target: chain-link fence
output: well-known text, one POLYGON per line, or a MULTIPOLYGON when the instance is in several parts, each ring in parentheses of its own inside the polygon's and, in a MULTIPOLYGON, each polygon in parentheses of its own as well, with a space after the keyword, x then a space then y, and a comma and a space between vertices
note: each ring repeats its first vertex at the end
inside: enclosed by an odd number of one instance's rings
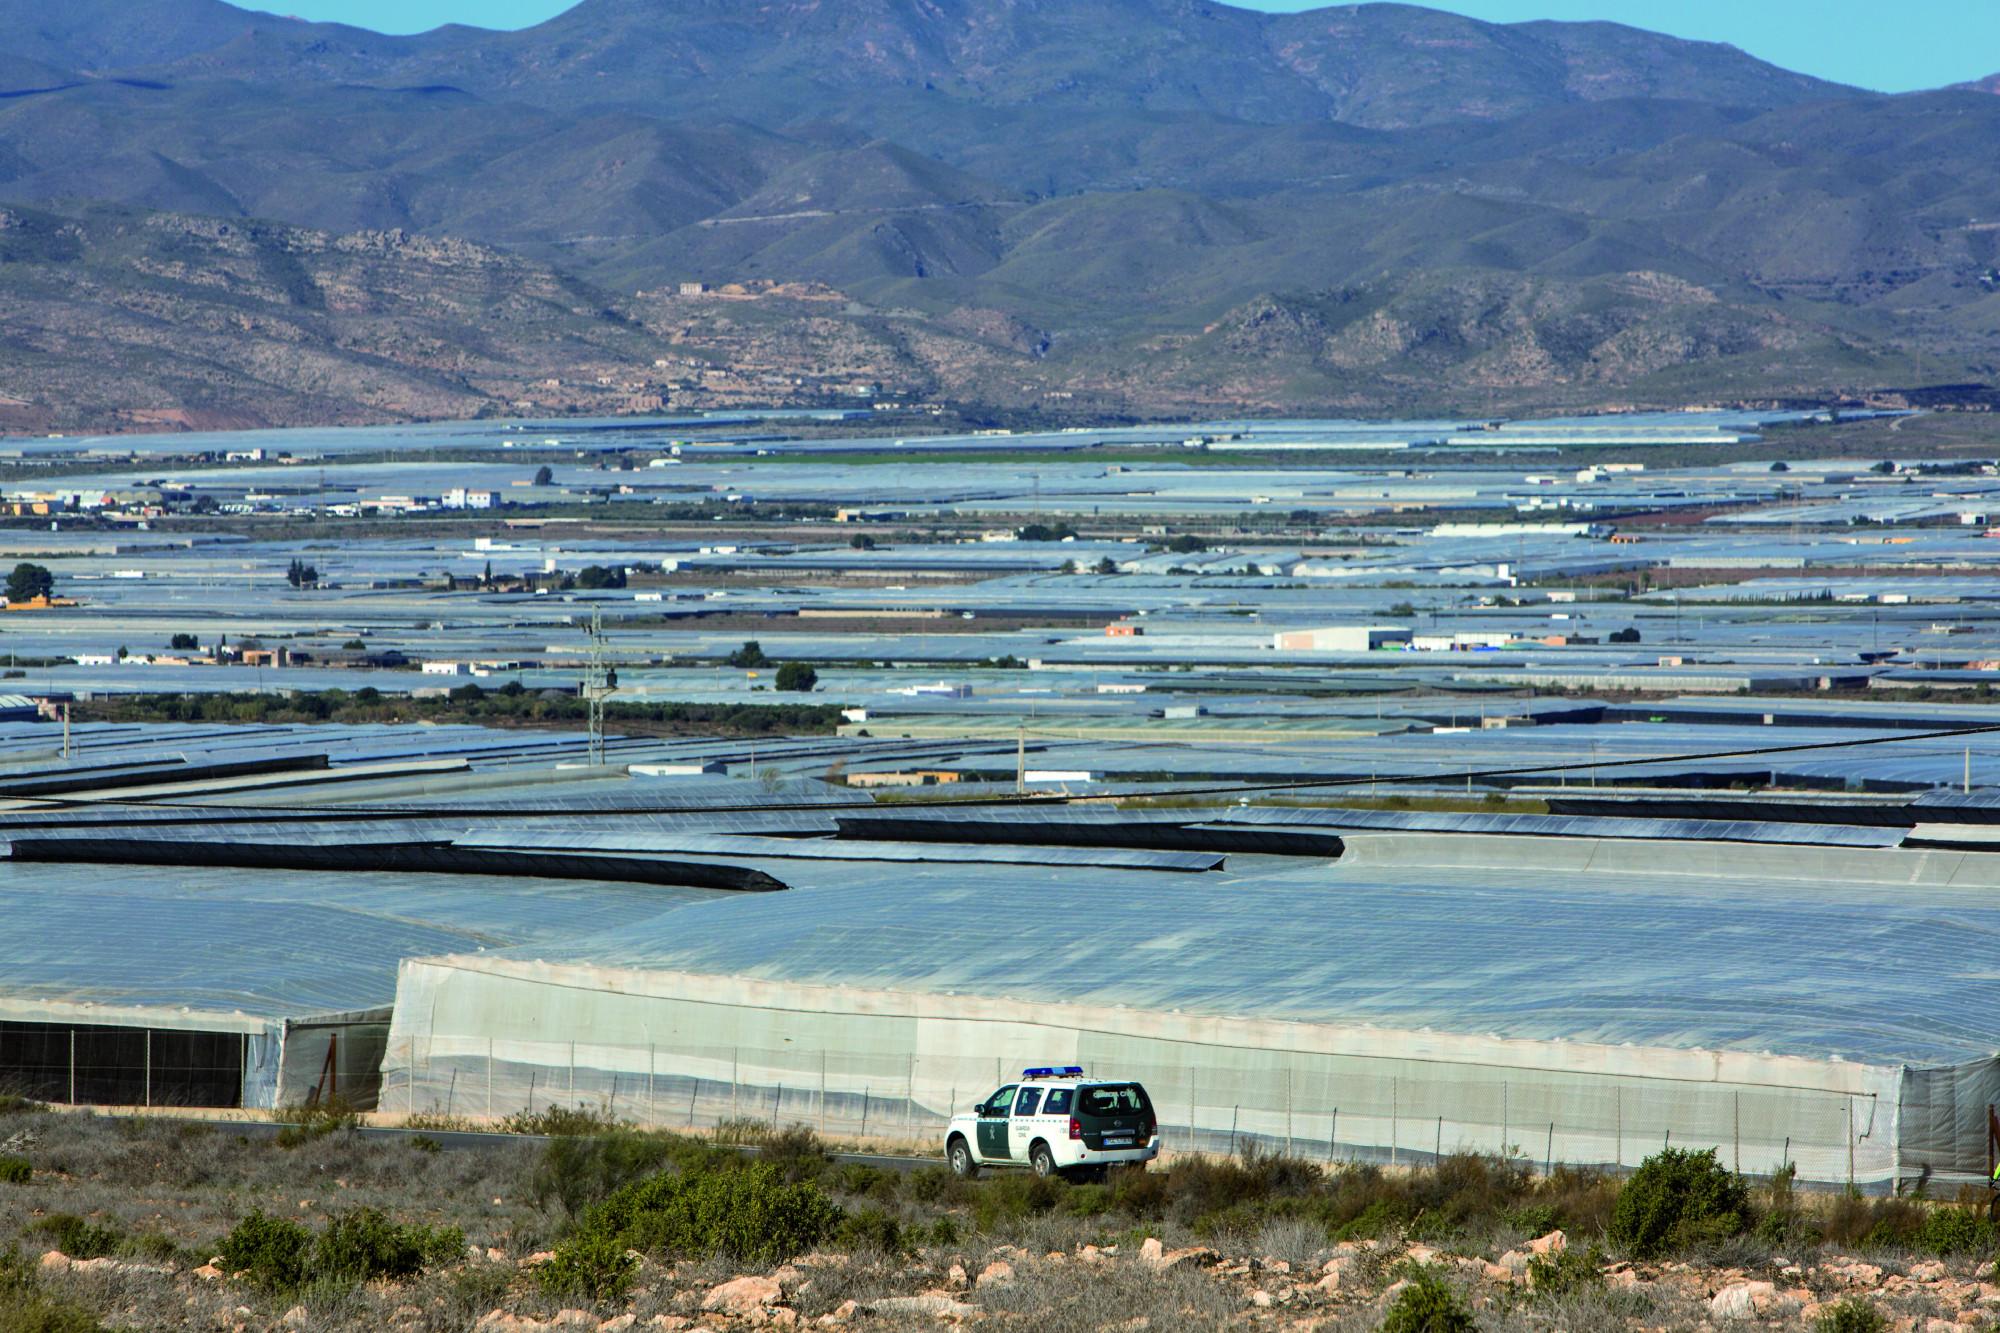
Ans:
MULTIPOLYGON (((1793 1164, 1803 1180, 1874 1185, 1899 1174, 1895 1092, 1835 1092, 1820 1088, 1384 1057, 1182 1046, 1169 1059, 1112 1039, 1097 1059, 1087 1050, 1075 1058, 1096 1073, 1145 1083, 1168 1151, 1234 1152, 1249 1146, 1324 1161, 1416 1165, 1461 1152, 1521 1157, 1541 1166, 1633 1167, 1665 1146, 1715 1150, 1725 1166, 1762 1176, 1793 1164)), ((829 1138, 941 1141, 947 1121, 1020 1075, 1021 1061, 925 1052, 862 1052, 791 1046, 648 1046, 432 1038, 391 1043, 380 1108, 391 1113, 430 1112, 479 1118, 576 1105, 642 1125, 699 1129, 731 1121, 808 1125, 829 1138)))

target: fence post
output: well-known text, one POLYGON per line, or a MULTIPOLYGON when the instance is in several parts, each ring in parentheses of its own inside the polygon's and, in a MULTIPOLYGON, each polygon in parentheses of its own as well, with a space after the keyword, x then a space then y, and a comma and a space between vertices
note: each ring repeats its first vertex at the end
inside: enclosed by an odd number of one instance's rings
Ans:
POLYGON ((494 1039, 488 1038, 488 1058, 486 1068, 486 1116, 490 1121, 493 1111, 494 1039))
POLYGON ((820 1053, 820 1073, 817 1117, 821 1134, 827 1133, 826 1112, 827 1063, 826 1053, 823 1048, 820 1053))
POLYGON ((145 1035, 144 1105, 150 1109, 151 1101, 150 1092, 151 1078, 152 1029, 146 1028, 145 1035))
POLYGON ((1189 1084, 1188 1148, 1191 1153, 1196 1150, 1197 1139, 1198 1099, 1196 1067, 1190 1063, 1188 1068, 1189 1084))
POLYGON ((1550 1122, 1548 1129, 1547 1140, 1545 1151, 1545 1177, 1552 1175, 1553 1149, 1553 1133, 1555 1126, 1554 1122, 1550 1122))
POLYGON ((1288 1062, 1285 1072, 1286 1156, 1291 1156, 1293 1144, 1293 1074, 1291 1066, 1288 1062))
POLYGON ((75 1067, 76 1035, 73 1026, 69 1031, 69 1075, 68 1101, 73 1107, 76 1103, 76 1082, 75 1067))
POLYGON ((1437 1124, 1434 1148, 1434 1165, 1442 1159, 1442 1126, 1443 1118, 1441 1114, 1437 1119, 1437 1124))
POLYGON ((696 1111, 696 1105, 700 1081, 698 1076, 690 1077, 690 1092, 688 1110, 688 1125, 691 1129, 695 1123, 696 1111))
POLYGON ((572 1039, 569 1043, 568 1076, 568 1100, 573 1105, 575 1100, 575 1043, 572 1039))
POLYGON ((1240 1111, 1240 1104, 1232 1106, 1232 1119, 1229 1150, 1232 1157, 1236 1152, 1238 1126, 1240 1111))
POLYGON ((1614 1087, 1616 1110, 1615 1166, 1622 1170, 1622 1084, 1614 1087))
POLYGON ((1739 1176, 1741 1173, 1740 1132, 1740 1090, 1733 1094, 1732 1136, 1733 1152, 1733 1169, 1739 1176))
POLYGON ((1502 1111, 1500 1131, 1500 1156, 1505 1159, 1511 1155, 1508 1140, 1508 1125, 1510 1109, 1509 1102, 1509 1083, 1503 1079, 1502 1090, 1502 1111))
POLYGON ((1391 1167, 1398 1165, 1399 1155, 1399 1078, 1392 1078, 1391 1153, 1391 1167))
POLYGON ((1846 1102, 1847 1116, 1847 1154, 1848 1160, 1847 1183, 1850 1191, 1854 1188, 1855 1165, 1854 1103, 1851 1095, 1846 1102))
POLYGON ((774 1098, 771 1116, 771 1127, 776 1130, 779 1118, 782 1100, 783 1086, 781 1082, 774 1087, 774 1098))
POLYGON ((865 1084, 861 1122, 860 1137, 865 1140, 867 1131, 870 1095, 870 1088, 865 1084))
POLYGON ((739 1086, 740 1046, 732 1049, 731 1098, 731 1116, 732 1120, 737 1118, 739 1113, 739 1086))
POLYGON ((648 1050, 647 1113, 649 1122, 657 1123, 658 1117, 656 1086, 656 1045, 649 1042, 648 1050))
POLYGON ((530 1075, 530 1084, 528 1092, 527 1112, 531 1117, 534 1112, 534 1098, 538 1071, 531 1068, 530 1075))
POLYGON ((455 1102, 455 1086, 457 1070, 454 1066, 452 1071, 448 1091, 446 1114, 451 1115, 455 1102))
POLYGON ((1330 1163, 1337 1158, 1337 1122, 1339 1107, 1334 1107, 1331 1113, 1330 1120, 1328 1146, 1328 1159, 1330 1163))

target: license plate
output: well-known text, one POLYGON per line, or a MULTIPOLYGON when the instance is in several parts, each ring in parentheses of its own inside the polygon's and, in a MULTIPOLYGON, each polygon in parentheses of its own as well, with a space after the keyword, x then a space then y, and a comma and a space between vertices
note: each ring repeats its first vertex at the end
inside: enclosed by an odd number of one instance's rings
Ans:
POLYGON ((1114 1137, 1107 1136, 1102 1140, 1106 1146, 1130 1146, 1133 1141, 1132 1136, 1114 1137))

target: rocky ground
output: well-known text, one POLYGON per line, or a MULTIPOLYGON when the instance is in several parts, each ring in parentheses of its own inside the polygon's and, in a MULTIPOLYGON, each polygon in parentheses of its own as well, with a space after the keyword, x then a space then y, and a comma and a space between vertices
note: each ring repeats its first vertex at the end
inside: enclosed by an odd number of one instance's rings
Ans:
MULTIPOLYGON (((763 1162, 837 1201, 843 1225, 785 1263, 638 1254, 629 1290, 597 1298, 551 1289, 541 1278, 589 1220, 587 1201, 630 1170, 604 1170, 657 1138, 635 1135, 561 1161, 530 1142, 459 1151, 306 1132, 284 1146, 218 1127, 39 1113, 0 1115, 0 1157, 32 1163, 27 1180, 0 1178, 0 1333, 89 1333, 93 1330, 394 1330, 405 1333, 847 1327, 893 1331, 981 1324, 1047 1333, 1138 1333, 1179 1329, 1500 1331, 1770 1328, 1931 1333, 2000 1325, 1990 1229, 1971 1208, 1784 1193, 1758 1205, 1762 1219, 1789 1219, 1638 1260, 1619 1253, 1604 1237, 1617 1182, 1470 1159, 1399 1177, 1358 1167, 1331 1173, 1281 1159, 1179 1164, 1110 1183, 1052 1187, 1014 1174, 960 1183, 939 1167, 906 1174, 830 1162, 803 1132, 767 1147, 763 1162), (400 1280, 314 1281, 275 1289, 223 1259, 224 1238, 255 1212, 314 1229, 366 1209, 417 1227, 452 1227, 453 1253, 400 1280), (1471 1323, 1389 1323, 1415 1287, 1444 1293, 1471 1323), (1967 1239, 1939 1256, 1885 1238, 1941 1214, 1967 1239)), ((681 1169, 713 1144, 675 1139, 681 1169)))

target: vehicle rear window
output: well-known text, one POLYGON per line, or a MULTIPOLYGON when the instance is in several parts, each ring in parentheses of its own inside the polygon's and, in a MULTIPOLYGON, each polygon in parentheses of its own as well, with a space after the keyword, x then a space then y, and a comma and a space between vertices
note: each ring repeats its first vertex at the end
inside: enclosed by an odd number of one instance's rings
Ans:
POLYGON ((1035 1115, 1041 1096, 1041 1090, 1036 1088, 1023 1088, 1019 1093, 1015 1104, 1014 1113, 1017 1117, 1035 1115))
POLYGON ((1070 1113, 1073 1090, 1068 1088, 1050 1089, 1046 1105, 1042 1109, 1043 1115, 1062 1115, 1070 1113))
POLYGON ((1079 1106, 1082 1113, 1094 1116, 1113 1116, 1143 1113, 1151 1109, 1143 1086, 1135 1083, 1124 1083, 1088 1086, 1078 1090, 1079 1106))

